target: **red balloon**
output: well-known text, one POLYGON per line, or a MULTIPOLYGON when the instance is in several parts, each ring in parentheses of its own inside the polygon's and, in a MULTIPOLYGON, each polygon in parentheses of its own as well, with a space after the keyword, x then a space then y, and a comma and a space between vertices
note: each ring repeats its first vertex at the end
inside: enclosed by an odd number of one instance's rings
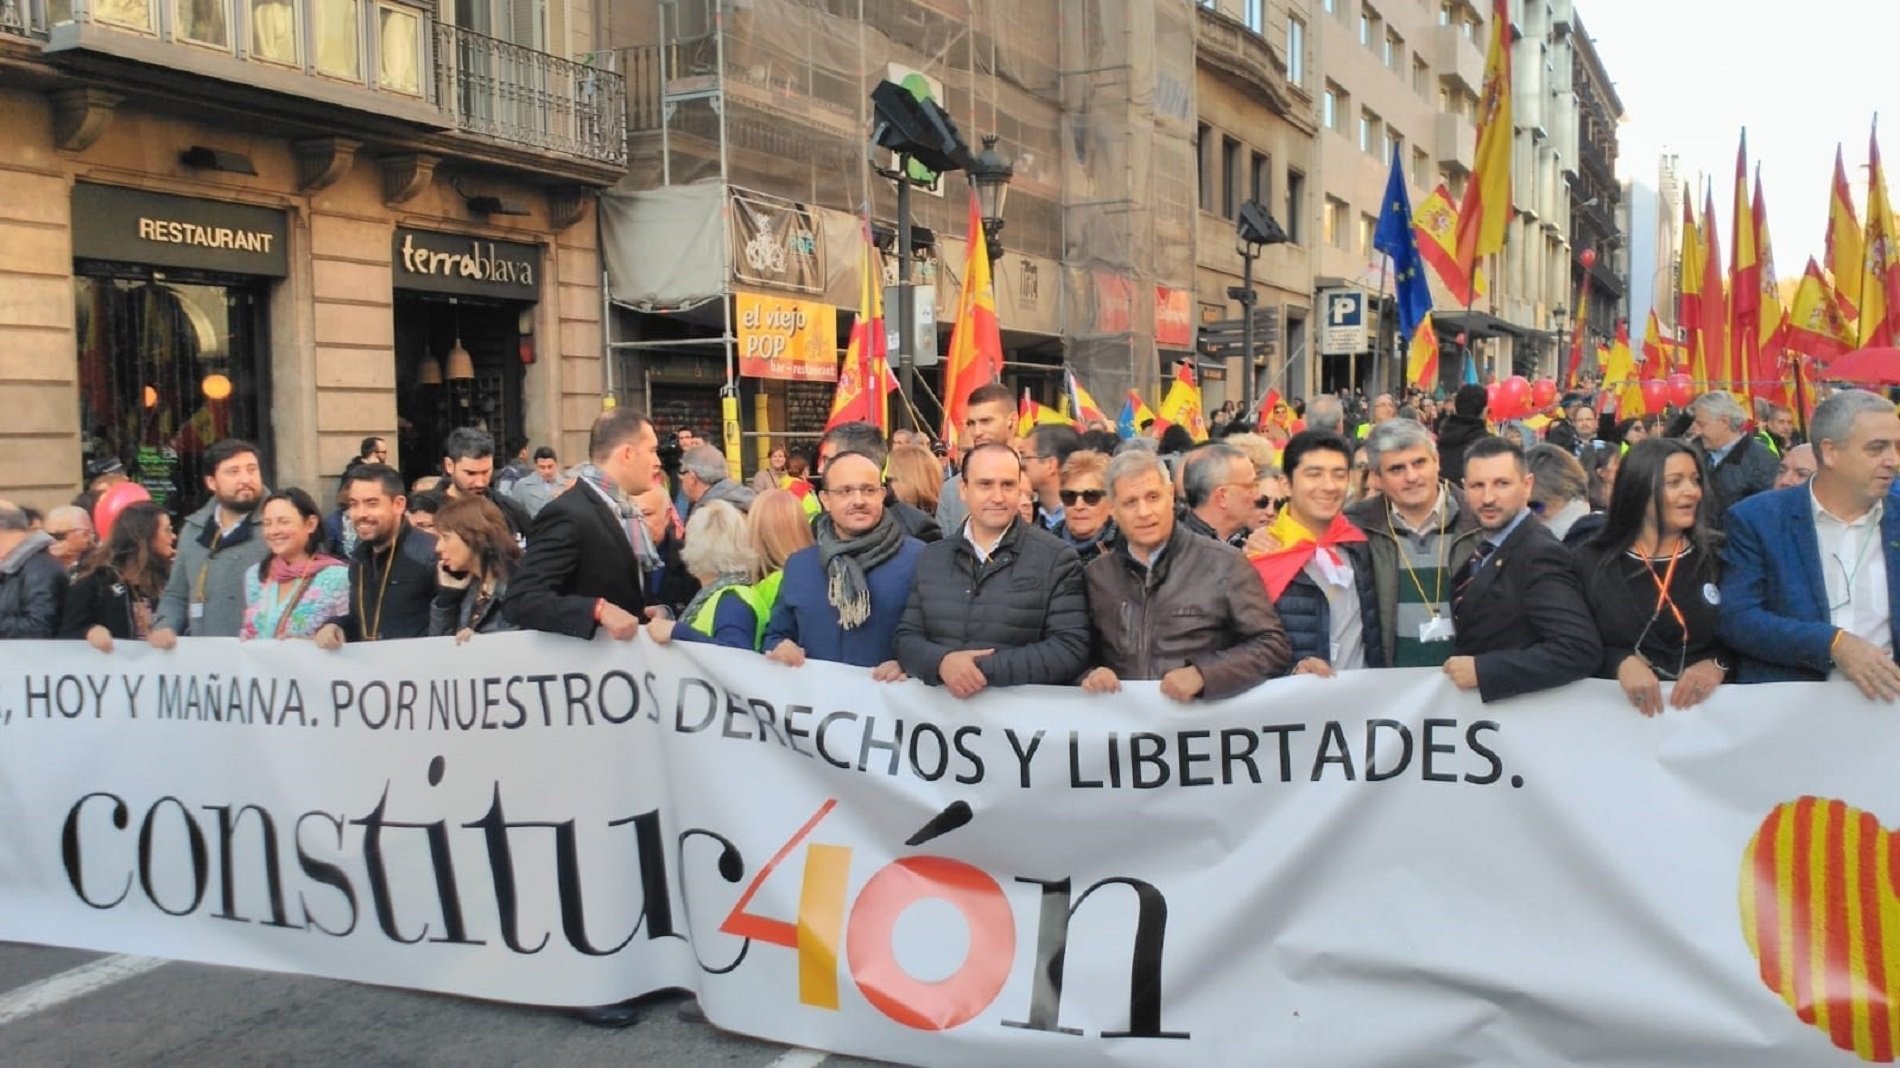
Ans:
POLYGON ((1654 378, 1641 381, 1640 389, 1646 408, 1652 413, 1658 413, 1662 411, 1670 397, 1670 385, 1663 380, 1654 378))
POLYGON ((133 503, 152 500, 144 485, 128 481, 114 484, 105 490, 93 507, 93 524, 99 541, 104 542, 109 538, 112 527, 119 515, 133 503))
POLYGON ((1668 377, 1666 383, 1669 403, 1677 408, 1685 407, 1695 399, 1695 381, 1689 374, 1679 372, 1668 377))
POLYGON ((1555 381, 1549 378, 1537 378, 1531 385, 1531 398, 1533 407, 1540 410, 1547 407, 1557 399, 1558 389, 1555 381))
POLYGON ((1494 421, 1501 421, 1511 417, 1511 412, 1505 407, 1505 397, 1502 386, 1499 382, 1493 381, 1485 385, 1487 396, 1487 412, 1494 421))
POLYGON ((1506 418, 1517 418, 1529 411, 1532 398, 1530 384, 1522 375, 1512 375, 1501 383, 1499 394, 1501 403, 1506 413, 1506 418))
POLYGON ((1587 248, 1581 251, 1580 259, 1582 264, 1586 270, 1593 268, 1597 258, 1597 254, 1595 248, 1587 248))

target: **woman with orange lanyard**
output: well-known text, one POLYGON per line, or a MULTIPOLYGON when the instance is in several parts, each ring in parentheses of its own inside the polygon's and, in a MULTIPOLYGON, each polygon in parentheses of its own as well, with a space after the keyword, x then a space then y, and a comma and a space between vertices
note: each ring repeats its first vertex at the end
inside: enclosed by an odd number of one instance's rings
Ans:
POLYGON ((269 495, 260 508, 260 532, 270 555, 245 576, 246 605, 239 638, 310 638, 325 621, 349 612, 348 568, 341 561, 323 552, 322 516, 315 501, 306 492, 292 487, 269 495))
POLYGON ((1630 703, 1646 717, 1663 711, 1662 683, 1673 683, 1668 705, 1683 710, 1703 701, 1727 678, 1726 651, 1716 635, 1720 600, 1717 537, 1708 524, 1710 501, 1704 490, 1699 459, 1691 447, 1674 439, 1656 437, 1639 442, 1624 458, 1603 530, 1578 552, 1585 591, 1605 649, 1598 676, 1617 679, 1630 703))

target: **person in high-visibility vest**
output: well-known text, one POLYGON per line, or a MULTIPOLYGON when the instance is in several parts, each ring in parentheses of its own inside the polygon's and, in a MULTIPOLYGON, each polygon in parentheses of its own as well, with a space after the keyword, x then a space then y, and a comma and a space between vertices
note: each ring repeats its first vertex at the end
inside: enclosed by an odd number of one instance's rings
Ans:
POLYGON ((757 559, 751 548, 745 515, 727 502, 713 501, 695 509, 689 520, 680 558, 702 587, 684 607, 678 620, 656 619, 648 622, 648 634, 663 645, 675 639, 756 650, 767 615, 759 611, 752 584, 757 578, 757 559))

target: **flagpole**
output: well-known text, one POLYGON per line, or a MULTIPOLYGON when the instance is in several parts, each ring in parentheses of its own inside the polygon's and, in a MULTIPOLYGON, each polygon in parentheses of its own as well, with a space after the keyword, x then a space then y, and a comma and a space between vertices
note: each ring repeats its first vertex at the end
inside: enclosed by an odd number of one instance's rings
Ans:
MULTIPOLYGON (((1376 397, 1384 388, 1383 364, 1385 332, 1386 285, 1393 257, 1388 254, 1381 257, 1380 275, 1378 290, 1378 327, 1375 333, 1373 356, 1373 377, 1376 388, 1372 393, 1376 397)), ((1409 218, 1405 224, 1410 225, 1409 218)))

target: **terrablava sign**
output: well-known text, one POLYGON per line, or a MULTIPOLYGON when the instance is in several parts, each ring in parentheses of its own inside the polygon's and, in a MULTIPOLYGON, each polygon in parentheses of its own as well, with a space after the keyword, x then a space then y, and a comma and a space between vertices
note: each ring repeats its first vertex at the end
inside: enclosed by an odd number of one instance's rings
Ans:
POLYGON ((393 281, 394 288, 534 302, 539 299, 541 248, 530 244, 398 227, 394 232, 393 281))

